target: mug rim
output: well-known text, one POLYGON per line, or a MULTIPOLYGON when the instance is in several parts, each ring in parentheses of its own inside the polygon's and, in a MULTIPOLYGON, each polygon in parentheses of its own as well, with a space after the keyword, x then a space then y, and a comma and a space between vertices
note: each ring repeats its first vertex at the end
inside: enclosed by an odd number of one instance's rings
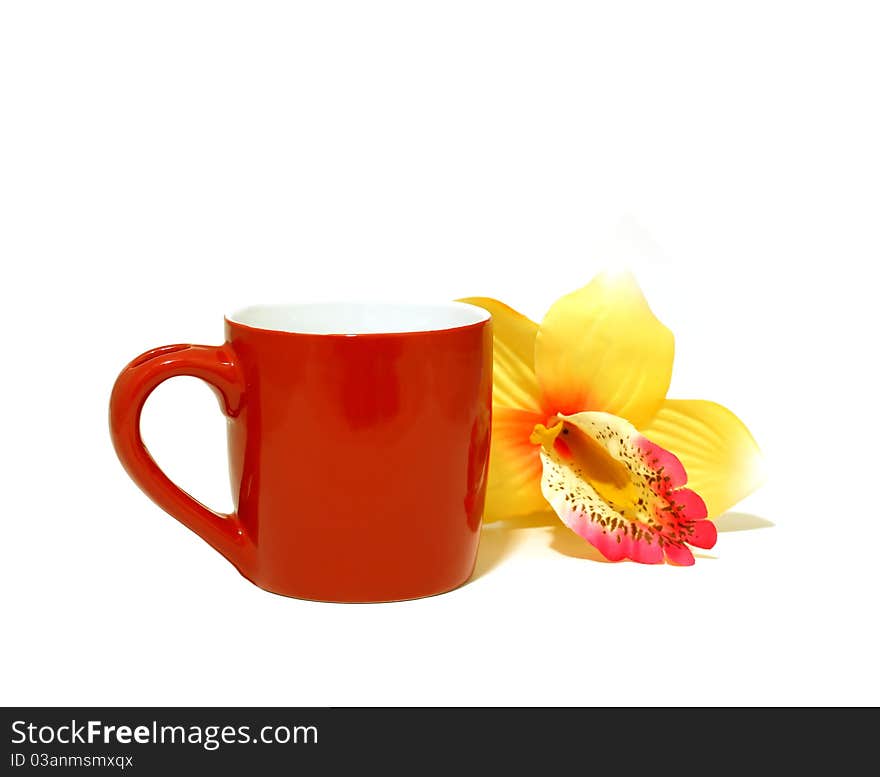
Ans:
POLYGON ((359 337, 389 335, 422 334, 461 330, 485 324, 491 320, 491 313, 478 305, 457 301, 428 302, 416 301, 338 300, 326 301, 258 304, 241 307, 223 316, 227 325, 253 330, 285 334, 332 337, 359 337), (387 316, 386 320, 394 323, 378 324, 380 316, 387 316), (330 322, 334 317, 338 324, 330 322))

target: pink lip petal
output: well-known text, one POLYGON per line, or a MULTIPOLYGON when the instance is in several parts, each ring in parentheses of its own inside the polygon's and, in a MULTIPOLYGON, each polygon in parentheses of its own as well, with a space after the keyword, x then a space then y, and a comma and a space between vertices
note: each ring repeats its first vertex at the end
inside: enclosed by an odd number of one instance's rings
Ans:
POLYGON ((628 534, 628 530, 619 527, 615 529, 605 528, 597 521, 592 520, 577 510, 573 510, 567 516, 562 518, 563 522, 576 533, 595 547, 610 561, 618 561, 628 558, 640 563, 651 564, 661 563, 664 559, 662 547, 656 542, 648 543, 644 538, 639 540, 634 539, 628 534))
POLYGON ((702 520, 695 523, 694 528, 694 532, 688 540, 689 544, 702 549, 710 549, 716 544, 717 538, 717 528, 713 522, 706 520, 702 520))
POLYGON ((695 562, 694 556, 688 547, 684 545, 676 546, 666 544, 665 551, 667 560, 673 564, 680 566, 692 566, 695 562))
POLYGON ((687 475, 683 465, 677 457, 669 451, 652 442, 642 435, 633 440, 633 447, 642 453, 644 463, 661 474, 662 481, 669 488, 677 488, 687 483, 687 475))
POLYGON ((679 460, 672 454, 648 440, 624 419, 600 412, 585 412, 569 416, 558 415, 552 420, 564 422, 555 432, 566 435, 565 442, 559 437, 542 447, 541 458, 543 465, 542 492, 564 524, 595 547, 611 562, 629 558, 639 563, 656 564, 665 560, 675 565, 691 566, 695 558, 685 543, 703 548, 712 548, 717 538, 716 527, 706 519, 707 511, 703 499, 693 490, 681 487, 687 482, 687 475, 679 460), (601 487, 589 481, 596 473, 569 443, 578 442, 578 432, 588 435, 625 468, 631 483, 632 504, 615 504, 603 497, 601 487))
POLYGON ((681 488, 674 491, 669 494, 669 499, 674 502, 679 509, 681 515, 692 521, 699 521, 707 517, 707 510, 704 500, 694 491, 687 488, 681 488))

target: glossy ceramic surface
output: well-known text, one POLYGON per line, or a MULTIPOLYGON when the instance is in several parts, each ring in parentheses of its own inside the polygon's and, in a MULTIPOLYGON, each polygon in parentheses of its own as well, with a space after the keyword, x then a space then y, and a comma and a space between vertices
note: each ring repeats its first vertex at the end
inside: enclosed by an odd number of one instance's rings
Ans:
POLYGON ((431 331, 357 334, 309 334, 257 328, 227 319, 224 346, 172 345, 147 352, 130 363, 119 376, 110 401, 110 427, 115 448, 129 475, 158 505, 202 537, 256 584, 275 593, 312 599, 354 602, 400 600, 444 592, 464 583, 473 571, 481 521, 488 459, 491 403, 492 336, 490 320, 431 331), (139 430, 140 411, 149 394, 162 381, 178 375, 197 376, 212 385, 228 418, 230 470, 236 513, 217 514, 178 488, 164 475, 145 448, 139 430))

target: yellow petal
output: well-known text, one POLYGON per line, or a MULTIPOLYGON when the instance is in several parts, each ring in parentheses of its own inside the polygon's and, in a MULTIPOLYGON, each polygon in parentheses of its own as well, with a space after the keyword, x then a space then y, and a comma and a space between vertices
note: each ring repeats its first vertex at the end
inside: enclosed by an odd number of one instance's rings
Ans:
POLYGON ((542 495, 540 486, 542 469, 538 448, 530 443, 529 437, 536 424, 544 420, 541 414, 511 408, 495 407, 493 413, 488 479, 484 520, 488 522, 519 518, 541 511, 546 511, 548 506, 542 495))
POLYGON ((754 439, 744 424, 730 411, 718 404, 702 400, 665 400, 652 422, 641 429, 645 436, 676 455, 687 471, 689 485, 704 498, 711 518, 719 516, 760 486, 764 479, 760 451, 754 439))
POLYGON ((535 374, 534 363, 535 340, 538 329, 537 324, 503 303, 493 299, 476 297, 459 300, 485 309, 492 314, 494 359, 493 376, 493 405, 535 411, 541 409, 540 392, 535 374))
POLYGON ((654 317, 634 278, 629 273, 603 273, 596 277, 589 285, 562 298, 553 305, 540 325, 535 348, 535 368, 543 394, 544 408, 552 412, 570 414, 586 410, 607 412, 624 418, 639 428, 650 420, 664 399, 670 382, 674 349, 673 334, 654 317))

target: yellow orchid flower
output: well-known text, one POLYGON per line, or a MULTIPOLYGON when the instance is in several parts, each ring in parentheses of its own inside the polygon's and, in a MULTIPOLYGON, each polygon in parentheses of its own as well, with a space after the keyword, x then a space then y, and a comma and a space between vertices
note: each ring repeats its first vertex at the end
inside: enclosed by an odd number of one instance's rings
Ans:
POLYGON ((749 430, 730 410, 706 400, 666 400, 672 370, 674 335, 654 316, 634 278, 628 273, 602 273, 583 288, 557 300, 539 325, 501 302, 487 298, 463 299, 492 313, 494 329, 494 371, 492 432, 485 521, 510 520, 547 510, 548 502, 563 523, 596 547, 607 559, 688 565, 695 563, 688 545, 709 549, 716 542, 716 529, 708 518, 717 517, 760 485, 760 452, 749 430))

